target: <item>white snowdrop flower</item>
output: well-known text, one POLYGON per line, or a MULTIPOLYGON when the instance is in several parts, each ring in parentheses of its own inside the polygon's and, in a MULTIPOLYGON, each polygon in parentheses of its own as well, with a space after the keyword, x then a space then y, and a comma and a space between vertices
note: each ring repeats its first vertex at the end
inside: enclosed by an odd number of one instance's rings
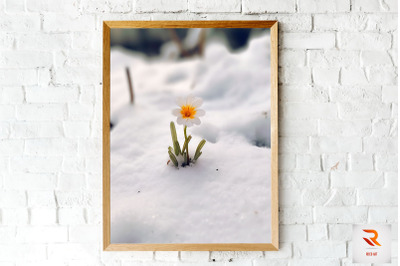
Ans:
POLYGON ((194 97, 193 95, 189 95, 186 99, 181 97, 177 98, 176 102, 179 107, 180 105, 180 108, 174 109, 172 112, 173 115, 177 116, 177 123, 189 127, 193 125, 200 125, 201 122, 199 118, 200 117, 205 115, 205 110, 201 109, 198 108, 202 105, 203 101, 202 99, 198 97, 194 97))

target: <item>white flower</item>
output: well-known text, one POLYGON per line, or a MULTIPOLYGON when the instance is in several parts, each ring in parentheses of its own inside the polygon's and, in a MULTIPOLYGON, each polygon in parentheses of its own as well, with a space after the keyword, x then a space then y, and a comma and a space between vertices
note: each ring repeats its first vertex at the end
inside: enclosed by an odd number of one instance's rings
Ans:
POLYGON ((191 95, 189 95, 186 99, 182 98, 177 98, 176 102, 179 107, 180 105, 180 108, 174 109, 172 112, 173 115, 177 116, 177 123, 181 125, 185 125, 188 127, 192 126, 193 124, 198 125, 201 123, 199 117, 205 115, 205 111, 201 109, 197 108, 201 106, 203 102, 201 98, 195 97, 191 95))

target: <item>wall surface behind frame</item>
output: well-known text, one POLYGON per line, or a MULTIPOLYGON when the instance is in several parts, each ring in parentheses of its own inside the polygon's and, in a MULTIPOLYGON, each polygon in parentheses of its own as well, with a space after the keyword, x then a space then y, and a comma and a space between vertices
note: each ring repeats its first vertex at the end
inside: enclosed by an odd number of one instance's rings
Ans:
POLYGON ((397 265, 397 117, 397 34, 397 0, 290 0, 272 1, 250 0, 201 1, 157 0, 59 0, 0 0, 0 266, 41 265, 62 266, 95 265, 127 266, 132 265, 326 265, 351 265, 352 243, 352 223, 390 223, 393 231, 392 264, 397 265), (280 220, 281 251, 274 252, 101 252, 102 213, 101 194, 102 47, 102 20, 278 20, 280 24, 280 220))

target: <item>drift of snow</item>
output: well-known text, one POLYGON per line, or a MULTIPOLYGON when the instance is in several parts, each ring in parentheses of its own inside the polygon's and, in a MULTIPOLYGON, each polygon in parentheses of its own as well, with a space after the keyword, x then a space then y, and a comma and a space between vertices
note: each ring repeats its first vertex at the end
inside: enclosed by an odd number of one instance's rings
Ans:
POLYGON ((111 134, 111 243, 271 243, 271 195, 270 178, 271 174, 270 127, 270 85, 269 34, 252 39, 246 50, 235 53, 229 52, 222 44, 212 43, 206 46, 204 59, 199 58, 176 61, 148 61, 140 54, 118 49, 111 50, 111 120, 114 125, 111 134), (174 100, 178 97, 186 97, 189 93, 204 99, 203 108, 207 114, 201 118, 201 125, 188 128, 188 132, 193 138, 188 146, 192 158, 198 143, 203 138, 207 140, 202 155, 193 166, 178 169, 167 163, 169 159, 167 149, 172 143, 169 128, 170 121, 175 121, 179 142, 183 145, 183 128, 177 124, 171 110, 177 107, 174 100), (134 84, 136 103, 130 106, 125 70, 125 66, 129 66, 134 84))

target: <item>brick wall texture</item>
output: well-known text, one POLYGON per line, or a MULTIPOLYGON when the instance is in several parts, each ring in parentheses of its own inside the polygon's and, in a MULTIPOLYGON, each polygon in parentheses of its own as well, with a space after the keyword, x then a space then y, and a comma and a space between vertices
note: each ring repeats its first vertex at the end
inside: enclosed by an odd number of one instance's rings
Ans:
POLYGON ((397 0, 136 0, 0 0, 0 266, 61 266, 212 265, 216 266, 303 265, 351 265, 352 243, 352 223, 374 223, 391 224, 393 233, 392 264, 397 265, 398 180, 397 171, 398 103, 397 99, 398 51, 397 0), (102 145, 101 141, 102 129, 102 20, 278 20, 280 24, 279 36, 280 158, 280 252, 102 252, 102 229, 102 145))

